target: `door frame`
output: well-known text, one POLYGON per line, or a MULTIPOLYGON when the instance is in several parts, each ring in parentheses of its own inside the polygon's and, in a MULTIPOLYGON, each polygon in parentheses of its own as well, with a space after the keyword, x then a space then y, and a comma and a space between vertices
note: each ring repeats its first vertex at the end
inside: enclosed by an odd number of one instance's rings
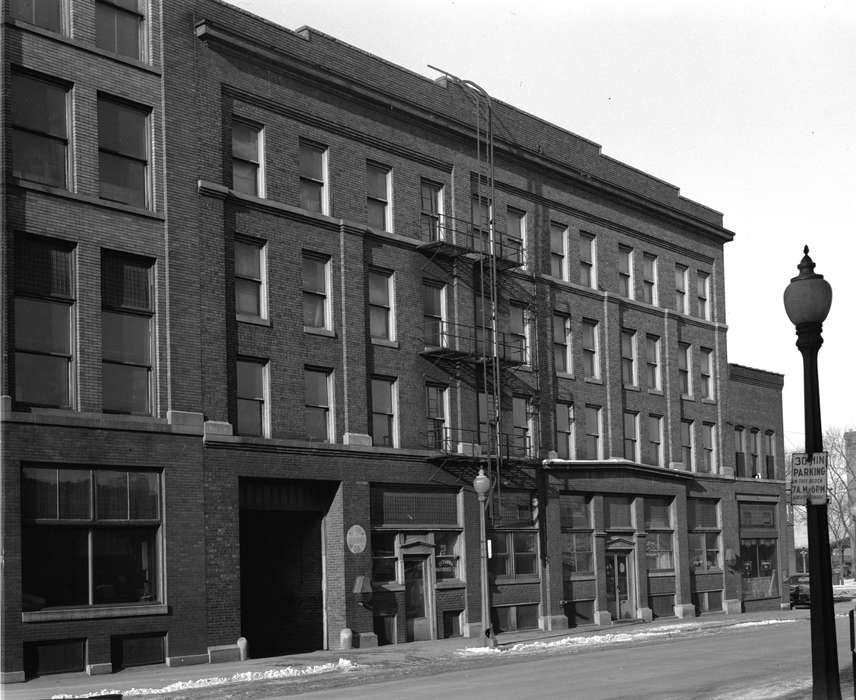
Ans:
MULTIPOLYGON (((627 581, 627 602, 631 606, 629 618, 621 617, 620 602, 616 596, 616 609, 617 615, 613 617, 613 621, 627 619, 635 619, 639 608, 638 593, 638 583, 637 579, 638 573, 635 560, 635 544, 632 540, 622 537, 610 537, 606 544, 604 568, 604 585, 606 589, 606 559, 618 555, 625 556, 625 561, 627 581)), ((607 590, 607 602, 610 595, 607 590)))
POLYGON ((406 584, 404 574, 406 558, 421 560, 423 569, 425 616, 427 618, 429 639, 433 640, 437 639, 436 601, 435 592, 436 587, 434 559, 435 547, 432 543, 421 539, 404 542, 400 547, 402 574, 401 582, 406 584))

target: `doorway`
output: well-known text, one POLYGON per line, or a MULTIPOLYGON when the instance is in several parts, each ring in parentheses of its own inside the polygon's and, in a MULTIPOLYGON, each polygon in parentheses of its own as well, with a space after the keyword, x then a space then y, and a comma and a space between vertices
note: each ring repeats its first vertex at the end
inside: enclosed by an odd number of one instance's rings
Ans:
POLYGON ((434 587, 426 585, 428 557, 424 556, 404 556, 405 610, 407 637, 406 642, 431 639, 430 611, 433 607, 428 597, 434 587))
POLYGON ((627 551, 606 551, 605 575, 607 606, 613 620, 635 619, 635 608, 633 590, 634 579, 632 569, 632 553, 627 551))

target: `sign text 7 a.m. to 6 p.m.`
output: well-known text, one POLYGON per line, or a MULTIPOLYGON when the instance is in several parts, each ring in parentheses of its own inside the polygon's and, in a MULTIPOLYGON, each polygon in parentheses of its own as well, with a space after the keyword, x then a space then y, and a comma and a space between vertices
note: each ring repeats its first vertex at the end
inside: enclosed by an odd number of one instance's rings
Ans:
POLYGON ((791 503, 795 505, 816 504, 827 504, 827 475, 828 453, 820 452, 810 455, 803 453, 796 453, 792 454, 790 491, 791 489, 791 503))

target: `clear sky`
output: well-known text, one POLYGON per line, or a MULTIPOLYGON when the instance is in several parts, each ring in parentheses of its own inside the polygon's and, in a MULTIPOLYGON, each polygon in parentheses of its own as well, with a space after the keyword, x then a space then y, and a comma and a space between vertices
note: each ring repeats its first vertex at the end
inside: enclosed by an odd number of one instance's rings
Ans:
POLYGON ((802 367, 793 329, 782 307, 782 293, 808 244, 818 269, 833 286, 833 307, 824 327, 824 344, 819 357, 823 427, 856 428, 853 370, 849 362, 856 315, 856 5, 852 0, 814 1, 656 0, 433 0, 427 4, 403 0, 238 0, 232 3, 293 30, 305 24, 425 76, 436 77, 429 64, 478 83, 495 97, 600 144, 604 153, 679 187, 683 195, 724 213, 724 224, 737 235, 724 249, 729 361, 785 374, 784 421, 786 451, 803 445, 802 367))

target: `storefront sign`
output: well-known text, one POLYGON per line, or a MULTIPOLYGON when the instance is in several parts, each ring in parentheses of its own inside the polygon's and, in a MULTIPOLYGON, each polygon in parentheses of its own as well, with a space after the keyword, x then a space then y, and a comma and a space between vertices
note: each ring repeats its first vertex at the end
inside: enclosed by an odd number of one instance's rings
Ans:
POLYGON ((791 503, 797 505, 804 505, 808 503, 823 504, 827 503, 827 475, 828 453, 820 452, 809 456, 805 453, 796 453, 792 454, 791 475, 791 503))
POLYGON ((353 525, 348 531, 346 537, 347 546, 352 554, 360 554, 364 552, 366 548, 367 540, 366 532, 362 526, 358 525, 353 525))

